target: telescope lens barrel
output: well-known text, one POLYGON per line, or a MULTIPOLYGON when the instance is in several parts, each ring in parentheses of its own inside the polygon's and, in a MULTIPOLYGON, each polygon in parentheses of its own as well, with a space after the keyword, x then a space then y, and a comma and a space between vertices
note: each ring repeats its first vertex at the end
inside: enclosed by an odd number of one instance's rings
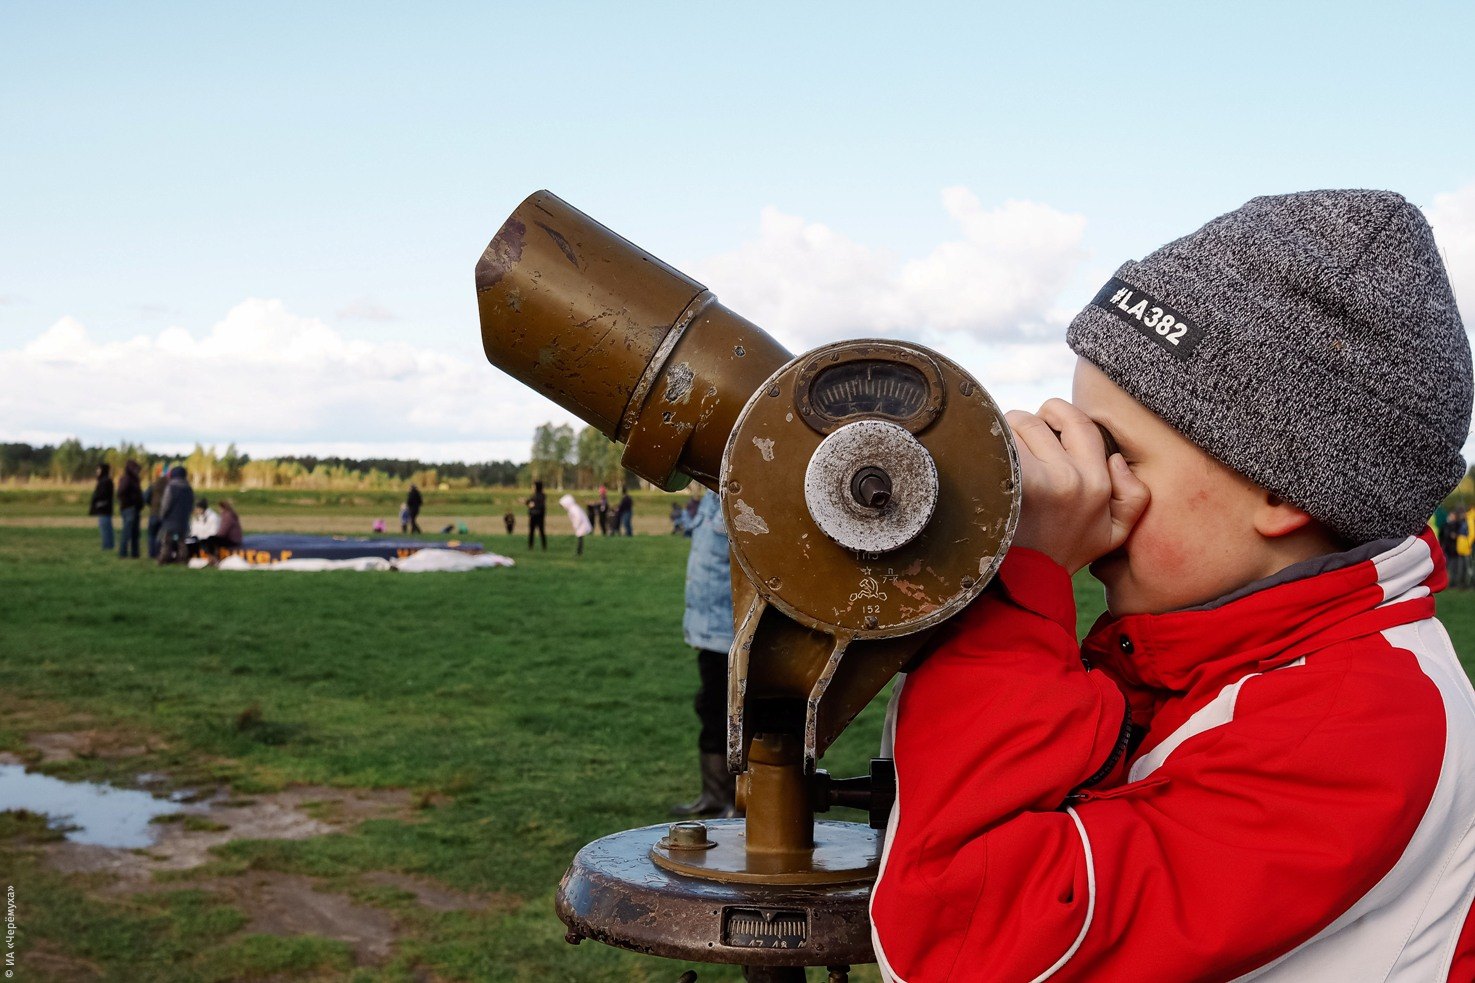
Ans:
POLYGON ((625 465, 662 488, 685 485, 684 473, 714 488, 726 439, 748 395, 791 356, 761 329, 722 306, 706 288, 545 190, 527 198, 501 227, 476 265, 477 298, 484 350, 490 362, 627 447, 625 465))

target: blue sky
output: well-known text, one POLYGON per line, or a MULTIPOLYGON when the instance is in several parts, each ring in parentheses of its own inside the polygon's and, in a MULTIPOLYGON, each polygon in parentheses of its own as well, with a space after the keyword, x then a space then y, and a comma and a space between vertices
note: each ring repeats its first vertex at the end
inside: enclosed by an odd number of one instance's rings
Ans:
POLYGON ((1351 3, 1131 4, 293 4, 9 3, 0 11, 0 440, 139 440, 161 448, 236 441, 257 454, 318 449, 445 457, 524 457, 534 423, 568 417, 500 376, 481 356, 471 269, 500 222, 527 193, 546 187, 712 288, 794 348, 878 332, 924 341, 964 362, 1004 404, 1033 406, 1066 384, 1060 327, 1122 259, 1136 257, 1258 194, 1334 186, 1393 187, 1429 211, 1466 312, 1475 302, 1475 5, 1351 3), (1025 285, 1007 304, 989 283, 1025 285))

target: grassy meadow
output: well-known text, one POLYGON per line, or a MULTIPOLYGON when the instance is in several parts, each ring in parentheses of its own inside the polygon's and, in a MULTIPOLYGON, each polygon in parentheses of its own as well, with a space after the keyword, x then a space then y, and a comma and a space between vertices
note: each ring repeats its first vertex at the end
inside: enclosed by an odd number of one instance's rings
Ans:
MULTIPOLYGON (((591 538, 578 558, 571 535, 551 535, 547 552, 526 552, 525 536, 481 535, 488 547, 514 556, 517 567, 460 574, 269 574, 163 568, 100 551, 94 519, 76 528, 73 505, 49 491, 33 502, 11 489, 0 502, 0 680, 0 749, 50 774, 137 787, 139 775, 166 775, 170 789, 228 788, 244 801, 300 786, 406 790, 406 812, 303 840, 243 839, 216 848, 205 867, 157 878, 149 891, 118 894, 104 873, 61 874, 44 857, 49 835, 34 818, 0 812, 0 876, 17 886, 25 918, 20 959, 35 979, 184 980, 287 979, 424 980, 675 980, 686 966, 590 944, 569 947, 551 907, 558 880, 579 846, 606 833, 666 820, 666 808, 696 791, 695 660, 680 638, 686 539, 664 533, 671 496, 650 496, 636 511, 661 516, 659 535, 591 538), (396 927, 392 953, 365 966, 343 942, 313 935, 279 936, 249 932, 253 913, 229 902, 232 881, 259 876, 310 878, 317 888, 387 912, 396 927), (397 872, 477 901, 472 909, 436 912, 372 875, 397 872), (94 734, 101 749, 42 763, 36 751, 52 734, 94 734)), ((381 505, 293 492, 258 510, 235 494, 246 527, 359 533, 381 505)), ((860 774, 879 737, 879 706, 848 731, 825 762, 835 774, 860 774)), ((501 501, 464 502, 454 513, 500 524, 501 501)), ((737 980, 731 969, 697 967, 702 980, 737 980)), ((550 530, 567 529, 562 514, 551 514, 550 530)), ((437 515, 435 494, 421 519, 437 515)))
MULTIPOLYGON (((62 491, 0 490, 0 751, 48 774, 138 787, 144 775, 168 790, 228 789, 235 802, 250 803, 301 788, 394 791, 396 809, 298 840, 244 836, 215 846, 202 866, 155 874, 143 889, 122 890, 107 870, 65 870, 48 860, 58 835, 32 815, 0 812, 0 879, 18 889, 20 979, 194 981, 285 979, 673 981, 689 967, 704 981, 739 979, 735 971, 635 956, 590 942, 569 947, 551 906, 558 880, 577 848, 599 835, 665 820, 668 805, 695 792, 694 659, 680 637, 686 539, 666 534, 670 496, 640 496, 635 538, 592 538, 579 558, 569 535, 552 535, 546 554, 501 534, 500 515, 520 493, 431 493, 421 525, 464 520, 489 548, 513 555, 517 567, 453 575, 232 573, 158 567, 100 551, 94 526, 62 491), (391 935, 371 956, 327 930, 266 931, 250 897, 278 897, 291 884, 336 898, 391 935), (85 734, 70 755, 43 754, 62 735, 85 734), (434 891, 465 903, 427 905, 434 891)), ((235 493, 246 529, 360 533, 398 503, 356 493, 235 493)), ((872 705, 823 762, 834 774, 859 774, 878 741, 881 706, 872 705)), ((1475 652, 1475 599, 1461 591, 1441 600, 1441 612, 1462 652, 1475 652)), ((1076 591, 1085 625, 1100 611, 1099 592, 1083 577, 1076 591)), ((562 534, 567 523, 555 512, 548 527, 562 534)))

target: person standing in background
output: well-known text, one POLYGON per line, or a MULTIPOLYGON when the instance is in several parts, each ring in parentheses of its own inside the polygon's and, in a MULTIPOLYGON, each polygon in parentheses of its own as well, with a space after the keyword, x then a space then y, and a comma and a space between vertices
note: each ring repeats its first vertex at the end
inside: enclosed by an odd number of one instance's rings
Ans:
POLYGON ((632 527, 633 513, 633 500, 629 493, 628 489, 622 489, 622 495, 618 503, 616 511, 615 534, 617 535, 623 530, 624 535, 628 537, 633 535, 632 527))
POLYGON ((419 535, 422 531, 418 525, 418 515, 423 504, 423 497, 416 485, 411 483, 405 504, 409 514, 410 533, 419 535))
POLYGON ((112 523, 114 487, 110 474, 110 466, 105 463, 97 465, 96 482, 89 506, 88 515, 97 517, 101 540, 101 548, 109 552, 114 546, 114 532, 112 523))
POLYGON ((150 487, 144 494, 144 501, 149 505, 149 515, 147 529, 149 558, 154 560, 158 557, 160 546, 161 511, 164 494, 168 481, 166 465, 161 463, 158 467, 158 472, 150 487))
POLYGON ((1450 507, 1439 527, 1439 543, 1445 557, 1449 580, 1452 586, 1462 586, 1465 578, 1464 560, 1459 554, 1458 545, 1465 528, 1465 517, 1462 509, 1457 505, 1450 507))
POLYGON ((1472 509, 1463 509, 1460 514, 1456 544, 1456 562, 1454 572, 1449 575, 1451 585, 1460 588, 1467 588, 1471 586, 1471 556, 1475 549, 1475 520, 1472 520, 1472 509))
POLYGON ((528 512, 528 550, 532 550, 534 546, 534 537, 535 531, 541 539, 542 547, 545 552, 547 548, 545 525, 546 507, 546 498, 541 481, 535 481, 533 493, 525 502, 528 512))
POLYGON ((120 512, 121 526, 119 542, 119 558, 138 558, 140 537, 139 518, 144 499, 140 478, 140 467, 137 461, 129 459, 117 484, 117 498, 120 512))
POLYGON ((694 701, 699 723, 698 737, 700 792, 695 800, 672 807, 670 815, 683 818, 700 817, 730 818, 738 815, 735 805, 735 777, 727 768, 726 721, 727 659, 733 640, 733 613, 728 536, 723 519, 719 494, 709 491, 701 500, 694 514, 682 518, 691 542, 687 566, 683 631, 686 643, 696 648, 699 682, 694 701))
POLYGON ((186 551, 183 543, 189 532, 191 518, 194 508, 194 493, 188 482, 187 472, 184 467, 177 465, 169 470, 169 480, 163 492, 161 507, 160 545, 158 561, 161 565, 184 560, 186 551))

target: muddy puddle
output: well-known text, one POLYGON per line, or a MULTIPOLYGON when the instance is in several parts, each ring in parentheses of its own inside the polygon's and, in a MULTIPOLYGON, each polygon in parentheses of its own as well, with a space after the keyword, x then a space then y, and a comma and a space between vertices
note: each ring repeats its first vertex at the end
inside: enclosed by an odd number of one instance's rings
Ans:
POLYGON ((64 833, 60 852, 100 857, 119 854, 109 862, 98 861, 94 869, 141 866, 154 870, 179 870, 205 863, 210 847, 235 839, 303 839, 335 832, 364 819, 412 817, 412 795, 402 790, 376 791, 297 786, 273 794, 234 798, 227 789, 179 789, 167 794, 151 793, 147 787, 167 784, 165 776, 144 773, 136 777, 142 789, 122 788, 102 783, 65 780, 25 769, 21 764, 0 755, 0 810, 23 810, 47 816, 49 826, 64 833))
POLYGON ((0 809, 23 810, 47 816, 52 827, 64 830, 65 839, 73 843, 108 848, 137 848, 150 846, 158 829, 153 820, 180 812, 185 807, 172 799, 156 797, 144 791, 118 788, 98 783, 62 780, 41 774, 29 772, 20 764, 0 764, 0 809))
MULTIPOLYGON (((406 790, 372 790, 301 786, 261 795, 235 795, 227 787, 165 791, 168 776, 141 774, 134 779, 143 788, 122 788, 93 782, 67 781, 27 770, 18 758, 0 752, 0 811, 24 809, 44 816, 64 837, 38 846, 49 866, 65 873, 106 876, 90 883, 100 895, 124 896, 178 885, 177 876, 161 883, 159 877, 200 868, 216 859, 211 849, 234 840, 299 840, 348 831, 367 819, 390 819, 415 822, 428 802, 406 790)), ((187 882, 229 901, 249 916, 247 931, 286 935, 311 934, 345 941, 361 966, 381 963, 397 941, 395 918, 384 909, 357 903, 326 888, 314 878, 260 870, 225 876, 202 869, 200 877, 187 882)), ((396 889, 425 909, 443 912, 513 907, 517 900, 459 893, 429 879, 400 873, 370 872, 362 876, 365 884, 396 889)))

